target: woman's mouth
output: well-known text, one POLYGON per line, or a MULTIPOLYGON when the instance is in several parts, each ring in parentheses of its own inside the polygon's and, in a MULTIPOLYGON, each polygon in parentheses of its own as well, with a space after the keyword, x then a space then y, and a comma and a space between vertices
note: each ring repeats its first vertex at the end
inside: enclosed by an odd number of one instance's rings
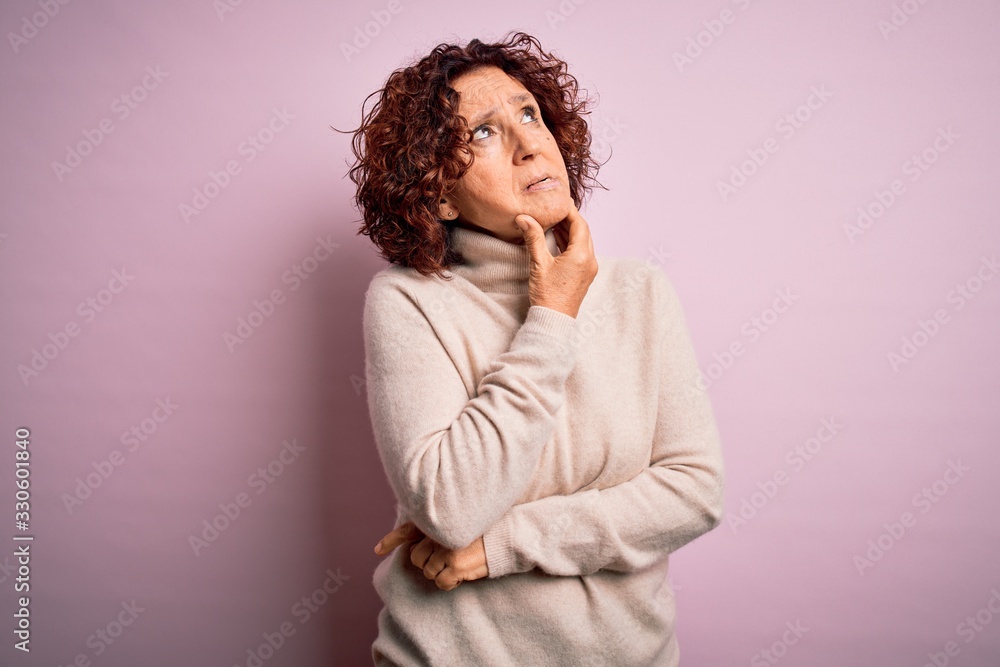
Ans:
POLYGON ((532 184, 526 188, 526 192, 533 192, 551 189, 558 185, 558 180, 550 177, 545 177, 545 178, 532 184))

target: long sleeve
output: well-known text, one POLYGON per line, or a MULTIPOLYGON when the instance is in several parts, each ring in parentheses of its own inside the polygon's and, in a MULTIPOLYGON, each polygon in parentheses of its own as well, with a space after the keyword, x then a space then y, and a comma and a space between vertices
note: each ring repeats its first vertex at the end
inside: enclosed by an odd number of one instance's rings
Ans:
POLYGON ((662 271, 653 271, 661 324, 657 339, 660 359, 656 424, 649 466, 631 480, 611 487, 545 497, 511 507, 484 535, 490 579, 538 568, 550 574, 564 576, 589 574, 601 569, 629 572, 646 567, 718 525, 723 514, 724 468, 719 436, 707 392, 699 388, 697 361, 681 305, 673 286, 662 271))
MULTIPOLYGON (((363 321, 368 402, 375 440, 385 471, 400 505, 425 535, 451 549, 461 549, 479 537, 515 503, 527 487, 544 448, 555 430, 555 415, 565 401, 565 382, 575 362, 576 350, 570 343, 577 320, 557 310, 532 305, 507 349, 493 360, 472 396, 426 312, 442 313, 441 303, 424 304, 399 281, 388 277, 375 277, 366 294, 363 321)), ((461 317, 461 304, 448 304, 453 317, 461 317)))

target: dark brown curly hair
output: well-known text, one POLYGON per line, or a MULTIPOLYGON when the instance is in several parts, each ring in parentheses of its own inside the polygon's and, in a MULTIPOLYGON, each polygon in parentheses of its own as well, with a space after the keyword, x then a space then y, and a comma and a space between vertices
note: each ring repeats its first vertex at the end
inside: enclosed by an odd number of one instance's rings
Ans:
POLYGON ((461 75, 484 66, 496 66, 522 84, 537 100, 543 120, 555 139, 568 171, 571 198, 578 207, 594 186, 605 188, 595 178, 600 165, 590 156, 591 134, 584 116, 589 114, 590 99, 582 95, 577 80, 569 73, 565 62, 544 51, 536 38, 518 30, 496 44, 473 39, 465 47, 442 43, 413 65, 393 71, 382 88, 370 94, 362 106, 362 125, 353 131, 352 150, 356 159, 348 174, 358 188, 354 201, 364 219, 357 234, 368 235, 387 261, 416 269, 421 275, 441 274, 451 265, 465 261, 450 244, 450 225, 438 217, 439 203, 474 162, 468 143, 472 136, 466 119, 458 113, 459 95, 449 84, 461 75), (373 96, 379 96, 374 106, 365 114, 364 107, 373 96))

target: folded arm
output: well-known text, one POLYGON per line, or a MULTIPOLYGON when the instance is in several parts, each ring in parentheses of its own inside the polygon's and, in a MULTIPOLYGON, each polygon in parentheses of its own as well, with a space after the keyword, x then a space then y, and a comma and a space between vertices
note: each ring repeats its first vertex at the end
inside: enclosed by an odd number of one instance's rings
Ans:
POLYGON ((585 575, 604 569, 626 572, 644 568, 717 526, 723 513, 724 466, 718 432, 707 393, 700 388, 697 361, 682 309, 674 288, 662 271, 653 271, 661 324, 658 334, 660 361, 657 416, 650 465, 633 479, 615 486, 546 497, 513 506, 484 535, 490 578, 538 568, 550 574, 564 576, 585 575))
POLYGON ((401 284, 387 277, 374 279, 366 295, 364 314, 365 367, 369 405, 376 445, 400 507, 424 534, 445 547, 459 549, 476 540, 516 502, 529 484, 538 461, 555 428, 555 415, 563 404, 565 382, 575 362, 576 349, 569 343, 577 321, 567 314, 541 306, 531 306, 508 349, 492 360, 472 399, 456 367, 423 310, 434 311, 433 304, 423 304, 401 284))

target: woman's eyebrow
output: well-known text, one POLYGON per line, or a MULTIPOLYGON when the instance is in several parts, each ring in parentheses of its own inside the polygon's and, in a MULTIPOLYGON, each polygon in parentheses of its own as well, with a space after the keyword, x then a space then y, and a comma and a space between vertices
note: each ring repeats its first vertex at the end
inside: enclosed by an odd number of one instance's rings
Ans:
MULTIPOLYGON (((475 116, 470 123, 470 127, 475 127, 487 120, 491 120, 495 114, 499 111, 498 107, 494 106, 475 116)), ((531 94, 529 92, 525 92, 509 97, 508 102, 513 105, 527 100, 531 98, 531 94)))

